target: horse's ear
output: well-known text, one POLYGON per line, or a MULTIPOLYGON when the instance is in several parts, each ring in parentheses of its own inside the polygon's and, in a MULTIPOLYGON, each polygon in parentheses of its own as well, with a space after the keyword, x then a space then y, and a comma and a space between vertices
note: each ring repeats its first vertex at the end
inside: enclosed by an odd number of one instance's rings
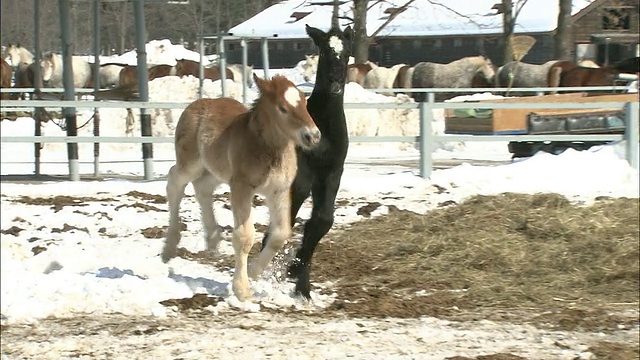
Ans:
POLYGON ((349 41, 353 41, 354 35, 354 33, 351 27, 349 26, 347 26, 344 31, 344 34, 345 38, 349 40, 349 41))
POLYGON ((326 33, 323 31, 319 29, 312 27, 307 24, 306 26, 306 30, 307 34, 311 37, 315 44, 318 45, 319 42, 326 37, 326 33))
POLYGON ((258 77, 254 72, 253 76, 254 82, 257 86, 260 92, 263 93, 267 90, 267 81, 258 77))

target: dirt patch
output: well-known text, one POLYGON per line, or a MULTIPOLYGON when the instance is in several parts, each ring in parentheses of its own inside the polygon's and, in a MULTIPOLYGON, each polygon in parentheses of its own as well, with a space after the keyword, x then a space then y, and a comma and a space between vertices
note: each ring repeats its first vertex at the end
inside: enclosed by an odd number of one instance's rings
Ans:
POLYGON ((89 232, 87 228, 81 228, 71 225, 64 223, 62 228, 54 228, 50 231, 53 233, 59 233, 71 231, 75 230, 82 231, 88 234, 89 232))
MULTIPOLYGON (((160 227, 158 226, 141 229, 141 232, 145 238, 154 239, 158 239, 163 238, 166 236, 166 232, 169 226, 165 225, 160 227)), ((183 231, 187 230, 187 226, 185 222, 181 222, 181 231, 183 231)))
POLYGON ((516 316, 521 320, 565 330, 613 331, 638 325, 638 317, 616 314, 619 308, 637 309, 639 294, 639 224, 638 199, 603 199, 590 207, 574 206, 563 196, 551 194, 526 195, 503 194, 496 196, 476 196, 461 204, 432 211, 424 215, 393 209, 386 215, 355 223, 345 232, 337 232, 330 241, 322 241, 314 259, 312 276, 315 281, 337 281, 338 300, 327 310, 345 312, 352 316, 371 317, 415 317, 423 315, 452 318, 486 317, 487 310, 499 318, 516 316))
POLYGON ((167 203, 167 200, 165 196, 150 194, 142 192, 136 191, 131 191, 125 194, 125 195, 143 200, 147 200, 153 203, 159 204, 163 204, 167 203))
POLYGON ((203 309, 209 306, 216 306, 220 302, 225 301, 220 297, 216 296, 212 296, 205 294, 194 294, 191 298, 173 299, 164 300, 160 302, 162 305, 170 307, 175 306, 180 311, 185 312, 183 311, 203 309))
POLYGON ((21 231, 26 230, 16 226, 11 226, 11 227, 7 229, 1 230, 0 231, 1 234, 9 235, 18 236, 21 231))
POLYGON ((599 342, 598 344, 591 346, 588 350, 593 353, 596 357, 596 359, 611 360, 619 360, 636 359, 640 359, 640 350, 637 344, 627 344, 608 342, 599 342))
POLYGON ((131 204, 124 204, 120 205, 115 208, 116 211, 119 210, 123 208, 136 208, 141 209, 145 212, 149 211, 166 212, 169 210, 163 209, 157 208, 157 207, 138 202, 135 203, 131 204))
POLYGON ((67 206, 87 206, 86 202, 103 202, 116 201, 113 199, 109 198, 81 197, 76 197, 60 195, 48 198, 42 197, 33 198, 28 196, 22 196, 17 199, 9 201, 23 203, 28 205, 51 206, 54 212, 58 212, 67 206))

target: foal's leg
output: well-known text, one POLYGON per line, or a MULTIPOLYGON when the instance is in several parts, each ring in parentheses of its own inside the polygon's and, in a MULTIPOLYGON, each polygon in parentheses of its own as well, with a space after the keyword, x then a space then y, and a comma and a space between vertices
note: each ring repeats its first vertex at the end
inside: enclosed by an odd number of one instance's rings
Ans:
POLYGON ((335 200, 339 187, 343 169, 335 169, 324 176, 316 178, 312 188, 313 209, 310 219, 305 223, 304 230, 303 241, 301 246, 296 253, 296 258, 293 263, 289 266, 289 275, 293 278, 297 278, 295 292, 310 300, 310 287, 309 278, 311 259, 318 243, 326 234, 330 229, 334 221, 334 208, 335 200))
MULTIPOLYGON (((312 174, 306 163, 298 162, 298 168, 296 176, 290 188, 290 195, 289 200, 291 205, 290 208, 290 227, 293 227, 299 210, 304 202, 310 195, 312 184, 312 174)), ((265 234, 262 241, 262 250, 266 247, 269 240, 269 235, 271 231, 271 224, 265 234)))
POLYGON ((213 210, 213 192, 219 184, 219 182, 214 176, 207 172, 192 182, 194 188, 196 200, 199 204, 201 211, 201 219, 205 229, 205 238, 208 251, 216 251, 219 243, 222 239, 221 230, 216 220, 213 210))
POLYGON ((186 185, 197 177, 198 169, 191 169, 181 166, 175 165, 169 170, 166 188, 168 204, 170 214, 169 225, 163 251, 161 255, 162 260, 165 264, 171 259, 175 257, 177 252, 177 246, 180 240, 181 236, 180 232, 181 228, 179 212, 180 208, 180 204, 183 197, 186 185))
POLYGON ((252 200, 255 190, 246 184, 232 181, 230 184, 230 197, 232 210, 234 218, 234 228, 232 242, 233 242, 235 261, 235 270, 232 283, 232 289, 237 298, 242 301, 247 300, 251 300, 252 296, 250 291, 247 270, 247 261, 249 252, 253 245, 253 240, 255 230, 251 215, 252 207, 252 200))
POLYGON ((290 239, 292 233, 290 215, 290 196, 289 189, 283 189, 283 191, 276 192, 272 195, 266 197, 266 201, 269 211, 270 218, 268 236, 265 246, 254 261, 249 269, 249 276, 254 279, 258 277, 270 263, 277 252, 281 250, 286 240, 290 239))

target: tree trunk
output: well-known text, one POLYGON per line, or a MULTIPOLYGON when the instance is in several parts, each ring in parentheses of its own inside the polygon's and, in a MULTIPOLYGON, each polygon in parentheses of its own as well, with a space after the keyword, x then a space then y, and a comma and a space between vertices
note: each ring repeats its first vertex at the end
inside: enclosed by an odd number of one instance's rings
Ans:
POLYGON ((556 59, 565 60, 572 60, 573 56, 573 49, 571 29, 571 16, 572 0, 559 0, 559 12, 555 37, 554 54, 556 59))
POLYGON ((515 20, 513 15, 513 11, 512 4, 511 0, 502 0, 503 22, 503 52, 502 65, 513 60, 513 57, 511 49, 509 45, 510 43, 509 39, 512 37, 514 29, 515 20))
POLYGON ((366 25, 367 21, 367 10, 368 0, 353 0, 354 5, 353 12, 354 22, 353 26, 354 34, 354 44, 353 55, 356 63, 365 63, 368 59, 369 45, 370 41, 367 35, 367 29, 366 25))

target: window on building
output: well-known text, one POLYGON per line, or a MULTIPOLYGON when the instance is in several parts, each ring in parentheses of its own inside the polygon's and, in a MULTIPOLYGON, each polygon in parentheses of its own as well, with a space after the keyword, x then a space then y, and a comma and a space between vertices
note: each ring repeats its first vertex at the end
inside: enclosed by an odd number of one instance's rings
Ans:
POLYGON ((433 42, 433 47, 437 48, 441 48, 442 46, 442 40, 440 39, 435 39, 433 42))
POLYGON ((279 50, 284 50, 284 42, 277 42, 276 45, 276 49, 279 50))
POLYGON ((236 49, 237 44, 233 43, 229 43, 226 45, 226 49, 230 51, 232 51, 236 49))
POLYGON ((453 46, 456 47, 461 47, 463 44, 463 42, 461 38, 457 38, 453 39, 453 46))
POLYGON ((602 25, 603 30, 630 30, 630 26, 631 14, 632 9, 629 7, 609 7, 609 8, 603 8, 602 25))
POLYGON ((303 42, 296 42, 292 45, 294 45, 294 50, 305 50, 307 47, 307 43, 303 42))
POLYGON ((412 42, 412 48, 415 49, 420 49, 422 46, 422 41, 419 39, 414 39, 412 42))

